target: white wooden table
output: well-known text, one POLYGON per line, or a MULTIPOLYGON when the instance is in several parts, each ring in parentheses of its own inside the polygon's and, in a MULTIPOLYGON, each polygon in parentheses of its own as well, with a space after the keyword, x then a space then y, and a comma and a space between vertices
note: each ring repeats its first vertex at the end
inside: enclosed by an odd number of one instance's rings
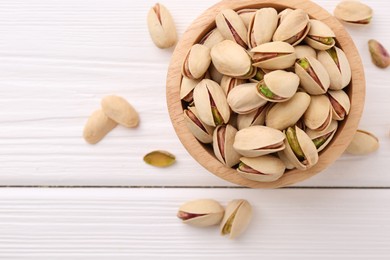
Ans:
MULTIPOLYGON (((390 29, 389 2, 385 0, 365 0, 374 10, 374 18, 371 25, 364 27, 347 27, 355 42, 365 63, 367 86, 366 108, 360 126, 379 136, 381 146, 378 152, 368 157, 344 156, 324 172, 291 188, 275 190, 254 190, 238 187, 219 179, 205 170, 190 157, 175 135, 168 116, 165 100, 165 77, 172 50, 159 50, 151 43, 146 26, 146 13, 155 1, 108 0, 1 0, 0 5, 0 183, 0 259, 140 259, 165 257, 169 259, 219 258, 278 259, 390 259, 390 141, 389 70, 380 70, 370 63, 367 40, 374 37, 390 49, 390 29), (181 224, 175 216, 178 206, 186 201, 199 198, 215 198, 225 205, 230 199, 245 198, 254 206, 254 218, 248 231, 239 240, 231 241, 219 235, 217 228, 197 229, 181 224), (125 97, 138 109, 142 121, 139 128, 130 130, 119 127, 112 132, 97 146, 87 145, 81 137, 83 126, 90 113, 98 108, 101 97, 114 93, 125 97), (169 169, 155 169, 143 163, 142 156, 155 148, 168 150, 177 156, 177 163, 169 169)), ((217 1, 204 0, 192 1, 165 0, 161 2, 170 9, 180 36, 192 20, 217 1)), ((339 0, 315 0, 331 13, 339 0)))

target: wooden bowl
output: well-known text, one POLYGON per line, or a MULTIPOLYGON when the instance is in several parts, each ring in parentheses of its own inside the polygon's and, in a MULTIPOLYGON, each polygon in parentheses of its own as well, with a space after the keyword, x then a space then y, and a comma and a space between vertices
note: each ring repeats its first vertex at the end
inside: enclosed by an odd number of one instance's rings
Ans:
POLYGON ((172 123, 179 138, 185 147, 195 160, 212 173, 232 183, 244 186, 256 188, 274 188, 288 186, 307 179, 323 170, 335 161, 344 152, 351 140, 357 128, 364 107, 365 91, 365 80, 363 66, 357 50, 351 38, 337 19, 315 3, 307 0, 224 0, 211 7, 193 22, 184 34, 176 47, 172 57, 167 76, 167 100, 168 108, 172 123), (273 7, 279 11, 286 8, 301 9, 308 13, 310 17, 324 22, 335 32, 338 45, 345 53, 349 61, 352 72, 352 79, 350 85, 345 89, 351 101, 351 107, 350 112, 347 118, 339 124, 339 127, 332 141, 320 154, 318 163, 314 166, 306 171, 294 170, 287 171, 281 178, 276 181, 267 183, 252 181, 238 175, 235 169, 228 168, 218 161, 214 155, 212 148, 202 144, 196 139, 188 129, 184 121, 182 104, 179 96, 181 80, 181 67, 186 54, 193 44, 197 43, 205 34, 215 27, 215 16, 222 10, 228 8, 236 10, 247 8, 261 8, 263 7, 273 7))

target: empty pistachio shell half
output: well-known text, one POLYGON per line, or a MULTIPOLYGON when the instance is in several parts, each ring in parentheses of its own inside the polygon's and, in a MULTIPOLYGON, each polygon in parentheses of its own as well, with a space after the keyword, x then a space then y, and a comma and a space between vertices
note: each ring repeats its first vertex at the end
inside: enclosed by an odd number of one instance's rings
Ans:
POLYGON ((359 24, 367 24, 371 22, 373 10, 370 7, 358 1, 341 1, 336 7, 334 11, 334 15, 339 19, 346 22, 350 23, 359 24))
POLYGON ((239 130, 255 125, 263 125, 265 121, 265 117, 269 106, 269 103, 260 107, 254 111, 250 113, 246 114, 239 114, 237 117, 237 126, 239 130))
POLYGON ((325 129, 321 131, 317 131, 309 129, 306 130, 307 135, 311 138, 316 147, 318 152, 322 151, 325 147, 329 144, 337 130, 338 126, 338 125, 337 121, 333 120, 329 126, 325 129))
POLYGON ((317 58, 317 54, 315 50, 311 47, 307 45, 299 45, 294 47, 296 56, 297 59, 301 59, 306 57, 310 57, 317 58))
POLYGON ((194 44, 188 52, 184 61, 182 68, 182 74, 187 77, 193 79, 198 79, 202 77, 208 69, 210 65, 211 61, 210 53, 210 49, 206 46, 199 44, 194 44))
POLYGON ((237 132, 237 129, 230 125, 222 125, 217 127, 214 131, 213 138, 213 145, 214 153, 219 161, 225 165, 229 167, 233 167, 235 165, 239 163, 240 155, 234 150, 233 145, 235 136, 237 132))
POLYGON ((243 79, 239 79, 224 75, 223 76, 220 84, 226 96, 228 96, 228 95, 233 88, 237 86, 245 83, 247 81, 243 79))
POLYGON ((318 96, 312 96, 311 99, 310 104, 304 115, 304 119, 305 125, 309 128, 313 130, 321 131, 327 128, 332 120, 332 107, 330 101, 326 95, 320 95, 318 96))
POLYGON ((300 43, 306 36, 310 29, 309 17, 303 10, 299 9, 295 9, 287 14, 279 25, 275 32, 273 36, 273 41, 283 41, 288 43, 294 46, 300 43))
POLYGON ((191 132, 200 142, 205 143, 211 143, 213 140, 212 136, 214 129, 214 127, 212 127, 204 123, 200 120, 197 112, 196 107, 188 107, 188 109, 184 110, 184 116, 185 122, 188 128, 191 132))
POLYGON ((210 49, 215 45, 220 42, 224 40, 224 38, 221 33, 220 33, 218 29, 215 28, 204 36, 199 43, 204 45, 210 48, 210 49))
POLYGON ((102 110, 108 117, 116 122, 121 125, 129 128, 133 128, 138 126, 139 122, 139 117, 138 113, 130 103, 126 100, 119 96, 111 95, 103 98, 101 102, 102 110))
POLYGON ((218 29, 225 39, 230 40, 235 42, 244 48, 247 48, 247 29, 244 23, 238 14, 234 10, 230 9, 224 9, 217 15, 215 21, 216 21, 216 25, 218 29))
POLYGON ((267 101, 263 98, 257 94, 256 83, 246 83, 237 86, 231 90, 227 98, 227 101, 231 109, 235 112, 239 114, 246 114, 258 109, 260 107, 264 105, 267 101))
POLYGON ((328 95, 330 102, 332 106, 332 118, 335 120, 344 120, 345 116, 349 114, 350 108, 350 100, 347 94, 342 90, 334 91, 330 90, 329 92, 328 90, 328 95))
POLYGON ((310 19, 310 25, 311 23, 310 29, 305 39, 305 42, 309 45, 315 49, 320 50, 326 50, 334 46, 335 42, 334 37, 336 37, 333 31, 324 23, 318 20, 310 19))
POLYGON ((266 43, 271 41, 278 24, 278 16, 277 11, 273 8, 262 8, 256 11, 255 15, 253 15, 248 27, 248 47, 253 48, 261 44, 266 43))
POLYGON ((282 176, 285 171, 285 164, 279 158, 269 155, 265 155, 258 157, 252 158, 248 158, 244 157, 240 158, 240 163, 237 169, 239 175, 245 178, 256 181, 263 182, 270 182, 274 181, 278 179, 282 176))
POLYGON ((153 151, 145 155, 143 159, 145 163, 157 167, 166 167, 170 166, 175 163, 176 160, 174 155, 166 151, 158 150, 157 151, 153 151))
POLYGON ((263 126, 250 126, 250 127, 239 130, 236 134, 235 140, 233 146, 236 151, 242 155, 246 157, 256 157, 267 154, 273 153, 284 149, 285 147, 283 141, 285 138, 284 134, 280 131, 269 127, 263 126))
POLYGON ((369 49, 371 56, 372 61, 377 67, 382 68, 387 68, 390 64, 390 56, 388 52, 383 45, 378 42, 378 41, 372 39, 368 41, 369 49))
POLYGON ((188 77, 183 77, 182 80, 180 90, 180 99, 184 101, 190 103, 193 101, 193 91, 196 86, 200 81, 201 80, 197 80, 186 78, 188 77))
POLYGON ((272 70, 281 69, 285 69, 291 67, 294 63, 296 59, 295 50, 293 46, 287 43, 279 41, 280 42, 270 42, 259 45, 251 50, 250 52, 253 53, 252 59, 253 61, 253 66, 262 68, 263 69, 268 69, 272 70))
POLYGON ((84 140, 90 144, 95 144, 97 143, 105 137, 111 130, 117 126, 117 123, 108 117, 107 116, 102 110, 96 110, 89 118, 84 128, 83 134, 84 140))
POLYGON ((241 235, 245 231, 251 220, 252 216, 252 208, 248 201, 242 199, 234 200, 229 202, 226 208, 224 216, 220 226, 221 235, 229 235, 229 239, 233 239, 241 235))
POLYGON ((312 57, 306 57, 299 60, 295 63, 295 73, 299 76, 301 85, 309 94, 314 95, 320 95, 326 93, 330 85, 330 79, 327 71, 321 63, 316 59, 312 57))
POLYGON ((353 139, 349 145, 346 150, 346 152, 355 155, 366 155, 376 151, 379 147, 379 141, 377 137, 373 134, 363 130, 357 130, 357 131, 354 136, 353 139))
POLYGON ((252 19, 253 15, 256 13, 257 9, 253 9, 247 8, 249 9, 241 9, 237 11, 238 16, 239 15, 246 27, 247 29, 249 26, 249 24, 252 19))
POLYGON ((171 47, 175 44, 177 40, 177 36, 176 29, 173 19, 170 13, 164 5, 158 3, 150 9, 148 13, 147 18, 148 29, 151 37, 155 45, 160 48, 167 48, 171 47))
POLYGON ((224 210, 222 206, 216 201, 211 199, 200 199, 198 200, 190 201, 182 205, 179 209, 177 215, 179 219, 183 220, 183 223, 199 227, 204 227, 209 226, 216 225, 220 223, 224 215, 224 210))

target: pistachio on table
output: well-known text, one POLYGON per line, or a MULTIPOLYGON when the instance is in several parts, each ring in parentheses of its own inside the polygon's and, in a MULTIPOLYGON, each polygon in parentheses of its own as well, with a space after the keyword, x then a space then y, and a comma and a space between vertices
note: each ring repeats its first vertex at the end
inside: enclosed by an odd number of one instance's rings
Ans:
POLYGON ((109 132, 117 126, 117 123, 113 120, 108 117, 107 116, 102 110, 95 110, 89 118, 84 128, 83 135, 85 141, 91 144, 95 144, 97 143, 104 138, 104 136, 108 134, 109 132))
POLYGON ((157 167, 166 167, 170 166, 175 163, 176 159, 174 155, 166 151, 161 150, 158 150, 150 152, 149 153, 145 155, 143 159, 145 163, 157 167))
POLYGON ((237 130, 232 125, 226 124, 228 125, 221 125, 217 127, 214 131, 213 136, 213 145, 214 153, 218 160, 228 167, 232 167, 240 162, 240 156, 233 147, 234 140, 237 130))
POLYGON ((371 56, 372 61, 377 67, 382 68, 387 68, 390 64, 390 56, 388 52, 382 44, 375 40, 372 39, 368 41, 369 49, 371 56))
POLYGON ((149 11, 147 17, 147 22, 150 35, 155 45, 160 48, 167 48, 171 47, 175 44, 177 40, 177 36, 176 29, 173 19, 170 13, 166 7, 160 3, 156 3, 149 11))
POLYGON ((356 24, 369 24, 372 18, 372 14, 373 12, 371 8, 365 4, 355 0, 354 1, 346 0, 348 1, 343 1, 338 4, 335 9, 334 12, 335 17, 345 22, 356 24))
POLYGON ((251 220, 252 216, 252 208, 248 201, 241 199, 233 200, 229 202, 226 208, 224 216, 220 226, 220 230, 222 235, 229 235, 229 239, 233 239, 241 235, 245 231, 251 220))
POLYGON ((367 131, 361 130, 357 130, 357 131, 354 136, 353 139, 349 145, 346 150, 346 152, 355 155, 364 155, 372 153, 379 149, 379 141, 377 137, 373 134, 367 131))
POLYGON ((248 158, 244 157, 240 158, 240 163, 237 169, 238 173, 243 177, 251 180, 265 182, 270 182, 274 181, 278 179, 282 176, 285 171, 286 167, 283 161, 275 156, 267 155, 253 158, 248 158))
POLYGON ((247 48, 247 29, 244 23, 238 14, 234 10, 230 9, 224 9, 217 15, 215 19, 217 28, 225 39, 233 41, 240 45, 242 48, 247 48))
POLYGON ((204 227, 209 226, 216 225, 220 223, 224 215, 224 209, 217 201, 210 199, 200 199, 198 200, 190 201, 180 206, 177 216, 179 218, 185 223, 191 225, 199 227, 204 227))
POLYGON ((109 118, 113 120, 119 124, 129 128, 133 128, 139 126, 139 116, 137 112, 134 108, 128 101, 123 98, 119 96, 114 95, 110 95, 103 98, 101 102, 102 110, 109 118))

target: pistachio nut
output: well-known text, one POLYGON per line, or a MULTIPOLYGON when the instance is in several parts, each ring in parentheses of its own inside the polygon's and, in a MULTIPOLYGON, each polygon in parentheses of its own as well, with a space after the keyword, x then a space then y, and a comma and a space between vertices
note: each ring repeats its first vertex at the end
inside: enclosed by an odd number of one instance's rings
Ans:
POLYGON ((294 10, 290 8, 287 8, 285 9, 278 14, 279 18, 279 23, 282 23, 286 16, 292 12, 294 10))
POLYGON ((276 157, 269 155, 265 155, 260 157, 252 158, 248 158, 244 157, 240 158, 240 162, 237 170, 240 176, 254 181, 265 182, 270 182, 274 181, 278 179, 282 176, 285 171, 286 167, 282 160, 276 157))
POLYGON ((177 40, 177 36, 176 29, 173 19, 170 13, 164 5, 158 3, 152 7, 148 13, 147 18, 148 29, 153 42, 157 47, 162 48, 167 48, 171 47, 175 44, 177 40))
POLYGON ((330 79, 327 71, 321 63, 316 59, 312 57, 306 57, 298 60, 295 64, 295 71, 297 75, 298 75, 300 79, 301 85, 309 94, 314 95, 320 95, 326 93, 330 85, 330 79))
POLYGON ((377 137, 373 134, 369 132, 362 130, 357 130, 357 131, 354 136, 353 139, 349 145, 346 150, 346 152, 355 155, 366 155, 375 152, 379 147, 379 141, 377 137))
POLYGON ((184 110, 184 116, 185 122, 187 126, 190 131, 200 142, 205 143, 211 143, 213 140, 212 133, 213 135, 214 128, 202 122, 199 118, 196 107, 187 107, 189 108, 184 110))
POLYGON ((265 121, 265 117, 268 110, 269 106, 270 103, 268 103, 251 112, 247 114, 239 114, 237 117, 237 126, 239 130, 255 125, 263 125, 265 121))
POLYGON ((269 127, 255 125, 257 126, 251 126, 238 131, 236 134, 235 140, 233 146, 236 151, 242 155, 246 157, 256 157, 276 152, 284 149, 285 147, 283 142, 285 138, 284 134, 280 131, 269 127))
POLYGON ((182 78, 180 92, 180 96, 181 100, 186 101, 184 102, 191 103, 193 100, 193 91, 196 86, 200 81, 201 80, 197 80, 186 78, 188 77, 183 76, 182 78))
POLYGON ((250 52, 253 53, 252 58, 253 62, 253 66, 271 70, 284 69, 291 67, 294 63, 296 59, 295 48, 286 42, 278 42, 270 42, 259 45, 251 50, 250 52))
POLYGON ((229 125, 221 125, 217 127, 214 131, 213 136, 213 147, 214 153, 218 160, 225 165, 229 167, 233 167, 234 165, 238 164, 240 159, 240 155, 234 150, 233 145, 234 140, 237 130, 233 126, 229 125))
POLYGON ((230 40, 235 42, 245 49, 247 48, 247 29, 244 23, 238 14, 234 10, 230 9, 224 9, 217 15, 215 19, 217 28, 225 39, 230 40))
POLYGON ((335 120, 344 120, 345 116, 349 114, 350 108, 350 100, 347 94, 342 90, 334 91, 330 90, 329 92, 328 90, 328 97, 332 106, 332 118, 335 120))
POLYGON ((252 208, 248 201, 242 199, 234 200, 229 202, 226 208, 225 213, 220 226, 221 235, 229 235, 229 239, 233 239, 241 235, 245 231, 251 220, 252 216, 252 208))
POLYGON ((313 142, 307 134, 302 130, 296 126, 294 127, 290 127, 285 131, 286 136, 285 143, 286 149, 283 151, 288 159, 297 169, 301 170, 305 170, 310 168, 315 165, 318 161, 318 154, 317 149, 313 142))
POLYGON ((211 54, 212 62, 218 71, 222 74, 233 77, 240 78, 251 78, 256 74, 256 70, 252 67, 251 58, 248 54, 244 48, 232 41, 228 40, 224 40, 214 46, 211 50, 211 54))
POLYGON ((233 88, 237 86, 245 83, 247 81, 243 79, 239 79, 224 75, 223 76, 221 80, 221 84, 220 84, 226 96, 228 96, 228 95, 233 88))
POLYGON ((224 215, 224 209, 217 201, 210 199, 200 199, 196 200, 187 202, 180 207, 177 214, 177 217, 187 224, 199 227, 204 227, 209 226, 216 225, 220 223, 224 215))
POLYGON ((299 77, 295 74, 291 72, 287 72, 282 70, 275 70, 265 75, 263 80, 257 83, 257 94, 261 97, 271 102, 284 102, 291 98, 296 92, 299 84, 299 77))
POLYGON ((303 10, 299 9, 295 9, 287 14, 279 25, 275 32, 273 36, 273 41, 283 41, 288 43, 294 46, 300 43, 306 36, 310 29, 309 17, 303 10))
POLYGON ((198 79, 204 76, 205 73, 208 69, 210 65, 211 61, 210 53, 210 49, 206 46, 199 44, 194 44, 188 52, 182 66, 182 74, 187 77, 191 79, 198 79))
POLYGON ((218 43, 223 41, 224 39, 224 38, 217 28, 215 28, 209 32, 203 37, 199 43, 202 44, 207 47, 211 48, 218 43))
POLYGON ((200 119, 206 124, 210 126, 215 126, 227 123, 229 120, 230 114, 230 110, 224 93, 219 84, 211 80, 207 79, 203 79, 194 89, 194 103, 197 109, 198 114, 200 119))
POLYGON ((311 47, 307 45, 299 45, 294 47, 296 55, 296 59, 301 59, 306 57, 310 57, 317 58, 317 54, 315 50, 311 47))
POLYGON ((294 163, 293 165, 287 157, 284 151, 283 149, 283 151, 279 151, 277 154, 279 158, 284 164, 286 168, 286 169, 290 170, 295 168, 294 163))
POLYGON ((306 134, 311 138, 316 147, 318 152, 322 151, 325 147, 329 144, 337 130, 338 126, 338 122, 334 120, 332 120, 331 124, 325 129, 321 131, 317 131, 309 129, 306 130, 306 134))
POLYGON ((166 151, 160 150, 155 150, 157 151, 153 151, 145 155, 143 159, 145 163, 157 167, 168 167, 175 163, 176 160, 174 155, 166 151))
POLYGON ((96 110, 96 111, 92 113, 87 122, 85 125, 83 132, 83 136, 86 142, 90 144, 95 144, 99 142, 101 140, 113 129, 118 125, 115 121, 111 119, 101 110, 96 110))
POLYGON ((335 46, 325 51, 318 52, 317 57, 319 61, 320 61, 327 71, 329 75, 330 79, 330 89, 335 90, 340 90, 347 86, 351 80, 351 69, 347 58, 344 52, 338 47, 335 46))
POLYGON ((365 4, 362 3, 358 1, 341 1, 336 7, 334 11, 334 13, 335 17, 345 22, 356 24, 367 24, 371 22, 373 12, 371 8, 365 4))
POLYGON ((329 49, 335 45, 335 41, 334 37, 336 37, 333 31, 324 23, 318 20, 311 19, 310 22, 310 29, 305 39, 305 42, 309 45, 315 49, 320 50, 325 50, 329 49))
POLYGON ((322 131, 328 127, 332 120, 332 107, 330 101, 326 95, 319 95, 317 96, 312 96, 311 99, 310 104, 304 115, 304 119, 305 125, 309 128, 313 130, 322 131))
POLYGON ((266 73, 263 69, 259 68, 257 68, 257 72, 256 73, 253 77, 254 78, 249 79, 250 82, 257 83, 262 80, 263 80, 266 73))
POLYGON ((253 15, 248 27, 248 47, 253 48, 261 44, 270 42, 278 24, 278 16, 277 11, 273 8, 262 8, 256 11, 255 15, 253 15))
POLYGON ((231 109, 235 112, 239 114, 246 114, 258 109, 260 107, 264 105, 267 101, 263 98, 257 94, 256 83, 246 83, 237 86, 231 90, 227 97, 227 101, 231 109))
POLYGON ((256 13, 257 9, 252 9, 248 8, 250 9, 241 9, 235 12, 239 15, 246 27, 247 29, 249 26, 249 24, 252 19, 253 15, 256 13))
POLYGON ((283 130, 290 126, 295 125, 305 112, 309 106, 311 99, 309 95, 304 92, 297 92, 291 99, 285 102, 280 103, 276 103, 275 105, 271 107, 266 115, 265 122, 266 126, 280 130, 283 130))
POLYGON ((372 39, 368 41, 369 49, 372 61, 377 67, 382 68, 387 68, 390 64, 390 56, 388 52, 382 44, 375 40, 372 39))
POLYGON ((224 75, 219 72, 215 67, 213 64, 214 63, 211 63, 208 71, 209 73, 209 78, 214 81, 218 83, 219 85, 221 82, 222 78, 224 75))

